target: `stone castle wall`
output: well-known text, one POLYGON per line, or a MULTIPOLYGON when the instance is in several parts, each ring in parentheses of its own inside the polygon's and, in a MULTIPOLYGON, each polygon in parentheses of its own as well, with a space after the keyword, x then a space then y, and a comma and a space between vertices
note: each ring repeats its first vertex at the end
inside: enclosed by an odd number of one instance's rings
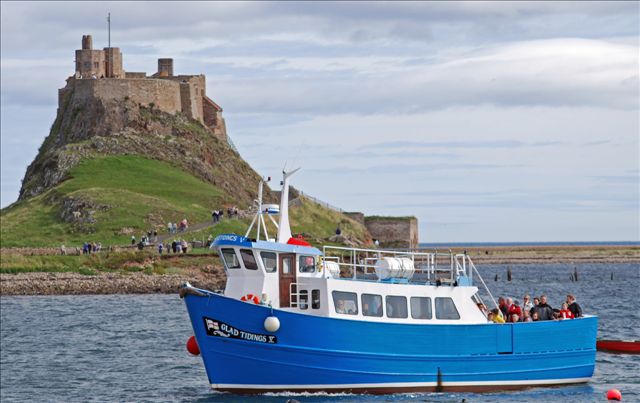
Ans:
POLYGON ((418 220, 414 217, 365 217, 365 226, 370 233, 373 239, 377 239, 382 247, 405 248, 417 248, 419 240, 418 235, 418 220))
POLYGON ((182 102, 180 94, 180 85, 175 82, 166 80, 146 79, 99 79, 95 80, 73 80, 72 84, 74 92, 73 96, 75 101, 89 100, 95 98, 107 101, 110 100, 121 100, 126 97, 137 103, 144 105, 148 105, 153 103, 156 108, 165 112, 173 114, 182 111, 182 102))

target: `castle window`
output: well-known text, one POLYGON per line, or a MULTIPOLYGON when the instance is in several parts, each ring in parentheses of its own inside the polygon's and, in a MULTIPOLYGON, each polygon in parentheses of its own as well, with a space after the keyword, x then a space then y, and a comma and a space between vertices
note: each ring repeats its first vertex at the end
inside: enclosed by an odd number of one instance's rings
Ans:
POLYGON ((99 62, 94 62, 94 68, 98 69, 99 67, 99 62))
POLYGON ((90 69, 91 67, 91 63, 89 62, 84 62, 84 68, 86 69, 90 69))

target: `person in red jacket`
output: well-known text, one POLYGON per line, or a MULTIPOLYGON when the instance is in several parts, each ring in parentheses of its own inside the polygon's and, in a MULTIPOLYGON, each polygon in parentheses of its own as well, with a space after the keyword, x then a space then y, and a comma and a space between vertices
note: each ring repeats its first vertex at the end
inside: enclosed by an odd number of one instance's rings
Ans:
MULTIPOLYGON (((516 300, 514 303, 510 304, 508 308, 508 312, 509 318, 514 314, 518 316, 518 318, 522 318, 523 317, 522 312, 519 301, 516 300)), ((510 299, 507 300, 510 302, 510 299)))
POLYGON ((566 302, 562 304, 562 308, 559 313, 559 319, 574 319, 574 315, 571 310, 568 309, 568 306, 566 302))

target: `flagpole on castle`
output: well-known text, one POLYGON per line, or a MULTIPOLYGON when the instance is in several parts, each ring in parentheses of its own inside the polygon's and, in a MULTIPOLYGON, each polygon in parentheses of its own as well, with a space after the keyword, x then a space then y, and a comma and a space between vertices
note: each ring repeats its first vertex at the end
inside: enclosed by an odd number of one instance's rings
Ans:
POLYGON ((111 48, 110 43, 110 13, 108 13, 107 21, 108 23, 108 46, 109 50, 111 48))

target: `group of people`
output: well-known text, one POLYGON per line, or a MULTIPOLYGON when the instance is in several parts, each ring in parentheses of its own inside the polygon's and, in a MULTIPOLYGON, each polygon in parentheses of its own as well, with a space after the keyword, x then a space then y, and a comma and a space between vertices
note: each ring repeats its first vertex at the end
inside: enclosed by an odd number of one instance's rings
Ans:
POLYGON ((178 232, 178 231, 183 232, 187 230, 189 226, 188 219, 184 218, 178 223, 167 222, 167 232, 170 234, 174 234, 178 232))
MULTIPOLYGON (((97 242, 84 242, 83 245, 82 249, 82 253, 83 255, 98 252, 102 249, 102 246, 100 242, 96 243, 97 242)), ((61 253, 62 255, 66 255, 66 249, 63 244, 61 248, 61 253)))
POLYGON ((525 322, 555 320, 572 319, 582 317, 582 310, 574 295, 568 294, 565 301, 561 305, 561 309, 554 309, 548 303, 546 295, 543 294, 539 297, 534 297, 533 301, 529 295, 525 295, 522 304, 518 301, 511 298, 499 297, 498 302, 498 307, 487 313, 483 304, 479 303, 478 306, 487 316, 488 320, 495 323, 516 322, 525 322))
POLYGON ((187 253, 189 246, 187 241, 183 239, 174 239, 172 242, 165 245, 163 243, 159 243, 157 247, 159 254, 167 253, 168 254, 172 253, 176 254, 181 253, 187 253))
MULTIPOLYGON (((214 210, 213 210, 211 214, 212 220, 214 223, 218 223, 223 218, 224 214, 223 210, 221 208, 220 210, 216 209, 214 210)), ((239 211, 237 207, 233 206, 234 207, 228 207, 227 210, 227 216, 230 218, 236 217, 239 215, 239 211)))
POLYGON ((137 245, 138 249, 142 250, 145 246, 147 246, 152 242, 157 242, 158 238, 158 234, 156 230, 150 230, 146 232, 148 233, 142 235, 139 242, 136 243, 136 239, 135 235, 131 235, 131 245, 137 245))

